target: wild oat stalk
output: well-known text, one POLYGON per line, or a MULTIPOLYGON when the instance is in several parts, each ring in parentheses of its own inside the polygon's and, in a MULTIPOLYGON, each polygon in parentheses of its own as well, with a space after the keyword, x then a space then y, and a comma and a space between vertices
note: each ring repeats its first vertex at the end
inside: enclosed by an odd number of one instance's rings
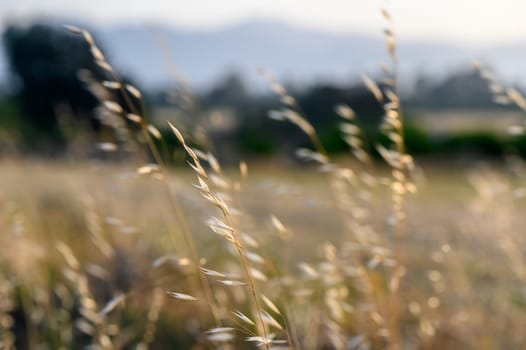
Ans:
POLYGON ((201 144, 209 151, 214 152, 214 142, 208 135, 206 130, 204 114, 199 100, 193 90, 189 80, 179 68, 176 62, 176 58, 167 36, 163 33, 161 29, 155 26, 150 26, 149 28, 153 35, 162 56, 165 69, 177 82, 177 90, 171 91, 169 93, 170 102, 174 101, 183 113, 191 120, 193 128, 192 133, 193 138, 201 144))
MULTIPOLYGON (((266 78, 272 89, 279 97, 285 108, 269 112, 269 117, 276 120, 291 122, 308 135, 316 150, 300 149, 296 153, 302 159, 317 162, 329 177, 332 192, 337 200, 337 207, 343 224, 353 235, 353 240, 346 243, 341 251, 335 248, 323 264, 324 268, 331 266, 334 272, 332 277, 326 272, 320 274, 329 278, 322 280, 322 287, 326 294, 326 304, 328 311, 329 338, 334 348, 341 349, 344 345, 343 327, 348 320, 344 316, 350 309, 344 297, 347 286, 344 282, 349 276, 341 272, 350 269, 360 272, 354 278, 358 277, 358 283, 364 286, 363 296, 371 309, 369 315, 378 329, 373 335, 388 338, 396 332, 390 322, 392 318, 398 320, 397 316, 381 316, 385 309, 380 293, 370 288, 374 285, 371 274, 367 271, 381 267, 391 270, 396 267, 388 282, 389 289, 394 292, 398 289, 399 281, 404 271, 390 255, 390 250, 381 246, 376 234, 366 221, 370 210, 357 204, 347 192, 347 188, 361 182, 372 188, 376 182, 370 173, 364 172, 358 176, 352 169, 343 167, 333 163, 322 145, 314 127, 307 120, 296 101, 270 73, 262 71, 262 75, 266 78), (357 258, 356 249, 360 250, 365 255, 370 255, 370 259, 365 265, 357 258)), ((338 115, 346 121, 341 126, 344 138, 358 160, 369 168, 373 166, 371 159, 366 150, 367 144, 360 128, 354 120, 354 112, 348 106, 340 105, 335 108, 338 115)), ((393 124, 397 122, 395 130, 390 130, 389 136, 397 146, 391 153, 404 152, 401 158, 405 161, 410 158, 404 150, 399 98, 394 90, 386 92, 392 101, 386 105, 386 112, 389 116, 388 123, 393 124)), ((364 77, 365 83, 380 103, 384 106, 384 94, 372 79, 364 77)), ((401 193, 393 190, 393 199, 396 214, 400 216, 402 212, 403 197, 401 193)), ((397 62, 393 38, 388 38, 388 47, 394 61, 397 62)), ((367 344, 368 340, 366 334, 358 334, 354 340, 359 344, 367 344)), ((397 167, 392 171, 399 181, 405 180, 400 175, 402 171, 397 167)), ((395 181, 390 186, 396 189, 395 181)), ((369 194, 362 193, 366 199, 369 194)))
POLYGON ((400 340, 400 304, 399 291, 401 280, 405 273, 405 269, 401 263, 402 255, 401 238, 404 234, 406 214, 405 209, 405 195, 416 192, 416 186, 411 180, 414 169, 414 162, 412 157, 406 152, 403 125, 403 115, 399 87, 399 61, 392 17, 388 10, 381 8, 381 13, 387 25, 385 32, 386 47, 390 60, 390 64, 383 67, 385 73, 387 77, 384 81, 384 89, 380 88, 370 77, 363 76, 364 83, 371 92, 379 104, 383 106, 385 114, 381 127, 383 133, 389 141, 387 147, 380 145, 376 146, 377 151, 391 168, 391 177, 388 182, 391 192, 393 211, 389 222, 395 236, 394 256, 395 264, 392 275, 389 280, 388 287, 391 294, 389 305, 388 325, 389 329, 387 336, 391 341, 390 349, 399 349, 401 345, 400 340))
MULTIPOLYGON (((488 213, 492 213, 492 225, 499 238, 499 246, 511 262, 511 269, 521 282, 526 282, 526 260, 521 249, 523 243, 520 237, 515 235, 511 227, 511 213, 514 208, 514 200, 521 197, 515 194, 520 193, 524 188, 512 188, 515 186, 506 184, 503 180, 498 178, 496 174, 486 171, 486 174, 471 174, 470 181, 478 193, 477 203, 488 213)), ((494 73, 479 62, 475 62, 474 67, 482 78, 487 82, 489 90, 493 95, 493 102, 502 105, 512 105, 516 107, 522 112, 526 113, 526 99, 520 90, 506 86, 498 81, 494 73)), ((507 130, 509 135, 513 137, 518 137, 526 135, 526 118, 523 118, 522 123, 509 126, 507 130)), ((520 173, 517 168, 520 160, 516 157, 509 157, 507 160, 512 172, 516 175, 520 173)))
MULTIPOLYGON (((195 150, 188 146, 182 134, 173 124, 169 123, 171 129, 191 159, 190 166, 195 172, 197 176, 198 184, 194 186, 200 190, 203 197, 219 209, 222 215, 223 219, 212 217, 209 223, 212 230, 222 236, 228 241, 233 244, 236 250, 245 276, 245 280, 248 285, 251 298, 257 314, 257 326, 259 335, 247 338, 247 341, 255 342, 258 346, 262 346, 266 349, 270 349, 270 345, 277 343, 269 334, 267 330, 266 323, 272 322, 273 318, 263 311, 256 287, 255 278, 255 270, 251 268, 247 256, 247 252, 237 231, 234 226, 229 206, 221 197, 220 195, 212 190, 208 174, 202 165, 198 155, 195 150)), ((237 281, 223 280, 222 283, 228 286, 236 286, 241 284, 237 281)))
MULTIPOLYGON (((95 346, 105 350, 110 350, 114 348, 113 342, 108 330, 108 325, 105 316, 106 312, 99 312, 99 308, 97 303, 90 290, 87 277, 81 269, 80 263, 69 246, 62 242, 57 242, 57 248, 64 258, 67 264, 67 268, 64 271, 65 276, 76 286, 77 293, 80 300, 80 317, 76 322, 76 327, 85 334, 91 336, 95 346)), ((115 302, 112 308, 117 305, 115 302)))
POLYGON ((205 274, 200 271, 201 259, 195 246, 189 226, 188 226, 185 214, 177 193, 169 181, 169 175, 163 160, 153 138, 160 140, 162 135, 155 127, 147 122, 147 118, 140 112, 145 110, 141 92, 135 87, 129 84, 122 83, 112 67, 107 61, 103 53, 97 46, 92 36, 88 31, 75 27, 68 26, 68 29, 72 32, 82 35, 90 47, 95 62, 105 71, 111 76, 112 80, 103 82, 103 86, 111 90, 117 90, 121 92, 127 106, 131 111, 131 113, 124 113, 124 108, 116 102, 111 100, 102 100, 104 107, 111 112, 139 126, 142 135, 147 144, 157 164, 142 166, 137 170, 139 174, 147 174, 152 175, 163 181, 167 187, 169 192, 169 199, 180 226, 183 238, 191 257, 195 273, 197 274, 201 288, 206 298, 206 306, 209 308, 217 327, 222 327, 222 322, 218 312, 211 288, 205 274), (140 102, 141 106, 140 110, 138 110, 132 100, 132 96, 140 102))
MULTIPOLYGON (((507 87, 498 80, 494 73, 487 68, 483 66, 480 62, 476 61, 474 65, 475 70, 479 73, 480 77, 485 80, 491 93, 493 94, 493 101, 500 105, 515 105, 521 112, 526 112, 526 99, 523 95, 522 92, 515 88, 511 87, 507 87)), ((526 130, 526 118, 521 124, 511 125, 508 128, 508 133, 512 136, 520 136, 525 134, 526 130)))

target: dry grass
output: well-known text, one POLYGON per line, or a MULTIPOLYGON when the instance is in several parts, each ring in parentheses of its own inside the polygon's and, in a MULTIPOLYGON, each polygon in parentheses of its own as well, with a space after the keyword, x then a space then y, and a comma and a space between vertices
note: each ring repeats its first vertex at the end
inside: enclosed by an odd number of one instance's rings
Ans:
MULTIPOLYGON (((163 136, 130 101, 142 97, 135 87, 122 84, 89 33, 77 28, 69 28, 89 42, 94 60, 107 71, 110 80, 100 83, 85 75, 86 82, 102 101, 101 121, 114 132, 114 142, 103 142, 102 151, 140 150, 137 157, 121 164, 3 160, 1 164, 0 242, 4 248, 0 260, 0 348, 61 349, 89 347, 95 349, 142 349, 153 348, 212 349, 257 348, 272 349, 471 349, 520 348, 526 341, 523 331, 526 319, 526 261, 522 251, 525 202, 523 163, 511 158, 505 170, 479 166, 466 173, 433 168, 423 172, 405 150, 402 108, 398 94, 398 59, 391 15, 382 10, 386 23, 386 46, 390 61, 386 68, 386 86, 382 91, 370 77, 363 80, 386 112, 381 128, 390 144, 386 146, 370 145, 360 131, 359 120, 347 106, 335 107, 342 119, 341 130, 355 161, 331 159, 298 102, 268 72, 263 73, 282 102, 282 108, 269 114, 272 118, 294 124, 310 138, 314 149, 298 149, 298 156, 315 166, 283 169, 267 163, 223 169, 212 154, 190 146, 177 127, 169 124, 188 160, 189 167, 169 169, 157 147, 163 136), (375 146, 384 161, 380 165, 369 155, 375 146), (121 91, 127 106, 114 102, 114 91, 121 91), (156 163, 144 164, 145 148, 156 163)), ((525 99, 510 89, 505 97, 523 109, 525 99)))
MULTIPOLYGON (((15 334, 18 348, 46 346, 53 348, 78 347, 92 342, 103 348, 120 348, 153 341, 153 348, 197 346, 214 347, 199 334, 215 323, 203 300, 203 293, 193 282, 188 254, 178 240, 177 223, 171 210, 163 183, 136 175, 131 168, 92 163, 72 164, 4 160, 0 166, 3 182, 1 220, 4 252, 1 261, 4 328, 15 334), (166 292, 185 293, 201 301, 169 298, 166 292), (31 319, 31 327, 24 326, 26 317, 31 319), (57 242, 64 242, 65 248, 57 249, 57 242), (17 321, 11 327, 5 317, 17 321), (109 252, 105 253, 103 241, 109 245, 109 252)), ((469 177, 462 173, 444 174, 443 170, 430 170, 420 193, 408 200, 406 233, 401 242, 405 271, 399 295, 401 340, 404 348, 519 348, 525 341, 521 330, 526 320, 524 297, 524 260, 520 250, 525 204, 520 190, 514 189, 511 178, 501 171, 479 168, 469 177)), ((382 331, 383 310, 374 308, 385 303, 387 275, 382 262, 355 252, 360 259, 349 259, 344 252, 355 249, 335 213, 336 205, 324 175, 303 168, 281 171, 263 164, 252 168, 242 187, 242 196, 236 200, 244 212, 236 218, 243 230, 260 243, 249 255, 253 265, 267 277, 256 280, 258 292, 269 298, 261 304, 290 335, 294 348, 336 348, 338 343, 368 343, 373 349, 389 345, 382 331), (371 286, 365 287, 359 273, 365 267, 371 286)), ((189 185, 193 176, 189 171, 176 170, 169 173, 170 181, 179 192, 199 252, 207 259, 203 263, 207 273, 225 327, 235 327, 225 339, 239 349, 243 338, 252 334, 254 326, 231 313, 239 311, 254 322, 249 300, 243 286, 231 286, 217 281, 243 281, 241 267, 231 255, 231 248, 202 224, 214 212, 189 185)), ((375 232, 387 232, 388 190, 378 190, 371 201, 375 214, 369 222, 375 232)), ((3 341, 8 341, 10 332, 3 332, 3 341)), ((375 254, 385 254, 378 245, 375 254)), ((232 177, 241 177, 231 168, 232 177)), ((387 246, 393 239, 384 237, 387 246)))

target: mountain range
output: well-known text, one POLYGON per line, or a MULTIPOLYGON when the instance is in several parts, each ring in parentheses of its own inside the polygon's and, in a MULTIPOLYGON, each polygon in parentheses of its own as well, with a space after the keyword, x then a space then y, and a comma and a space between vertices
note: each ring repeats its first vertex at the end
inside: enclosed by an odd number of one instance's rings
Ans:
MULTIPOLYGON (((252 86, 262 86, 261 79, 256 73, 258 68, 265 68, 283 80, 298 85, 322 81, 351 82, 363 73, 374 76, 380 73, 380 63, 389 61, 382 35, 350 34, 337 34, 296 27, 281 22, 265 20, 254 20, 215 30, 190 30, 161 25, 149 26, 134 24, 92 27, 109 59, 119 70, 145 87, 161 87, 174 79, 170 72, 174 63, 193 85, 199 89, 208 88, 230 72, 237 72, 243 75, 252 86)), ((474 58, 478 59, 492 67, 503 80, 519 83, 526 81, 526 68, 522 64, 526 58, 526 47, 524 43, 481 46, 462 45, 444 41, 405 40, 401 38, 398 43, 401 73, 407 86, 421 75, 429 76, 438 79, 455 70, 469 69, 474 58)), ((6 64, 0 57, 0 68, 6 64)))

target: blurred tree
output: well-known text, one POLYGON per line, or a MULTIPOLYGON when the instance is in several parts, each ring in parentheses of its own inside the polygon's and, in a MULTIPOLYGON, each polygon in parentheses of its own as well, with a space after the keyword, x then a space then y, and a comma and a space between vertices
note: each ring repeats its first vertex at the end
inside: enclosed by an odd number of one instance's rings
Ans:
POLYGON ((465 70, 451 74, 441 81, 437 82, 428 77, 422 76, 417 79, 413 95, 406 102, 409 107, 441 109, 478 109, 497 108, 499 106, 493 102, 494 96, 489 87, 488 82, 481 77, 479 73, 474 70, 465 70))
POLYGON ((246 105, 249 99, 249 95, 245 83, 240 75, 234 72, 231 72, 224 77, 217 86, 216 86, 209 92, 205 98, 206 103, 213 106, 235 106, 246 105))
POLYGON ((16 98, 19 103, 25 123, 29 126, 30 135, 26 135, 31 143, 36 144, 40 141, 52 142, 56 144, 65 144, 64 136, 61 130, 57 116, 57 106, 66 105, 75 117, 91 120, 92 125, 97 126, 97 122, 93 115, 93 110, 98 104, 97 100, 78 77, 79 70, 86 69, 98 76, 102 76, 102 71, 94 62, 88 45, 81 36, 70 33, 63 27, 45 24, 35 24, 29 27, 8 26, 3 35, 6 51, 10 66, 17 82, 16 98))
POLYGON ((339 104, 348 104, 358 115, 362 123, 369 124, 373 123, 375 124, 379 122, 383 113, 383 108, 376 100, 372 93, 362 84, 355 85, 347 87, 341 87, 334 85, 315 85, 304 94, 298 98, 303 109, 308 118, 312 121, 314 125, 323 128, 324 126, 333 124, 339 120, 333 108, 339 104))

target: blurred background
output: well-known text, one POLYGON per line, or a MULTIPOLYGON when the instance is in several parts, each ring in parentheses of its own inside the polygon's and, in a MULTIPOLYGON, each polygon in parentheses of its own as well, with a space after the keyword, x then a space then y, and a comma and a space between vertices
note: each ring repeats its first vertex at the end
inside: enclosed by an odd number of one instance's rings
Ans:
MULTIPOLYGON (((163 131, 168 119, 191 128, 199 123, 211 138, 223 161, 237 159, 241 156, 269 156, 285 153, 306 142, 303 135, 266 118, 268 111, 280 103, 257 70, 261 68, 273 73, 300 103, 307 117, 317 128, 329 152, 342 152, 347 148, 339 135, 334 105, 345 102, 356 111, 366 133, 375 141, 382 110, 361 80, 364 73, 382 85, 382 63, 388 61, 382 30, 385 24, 378 10, 385 2, 327 0, 322 2, 293 0, 274 2, 230 0, 220 1, 106 1, 74 2, 63 0, 3 0, 0 4, 2 14, 0 52, 0 140, 2 152, 56 156, 72 152, 84 156, 92 156, 96 142, 101 140, 101 129, 96 110, 99 103, 82 78, 82 72, 91 71, 100 80, 108 79, 95 63, 83 38, 67 31, 62 24, 72 24, 89 30, 119 76, 138 87, 144 95, 150 121, 163 131)), ((526 140, 513 128, 513 135, 507 134, 507 127, 522 120, 517 108, 495 103, 500 81, 520 90, 526 77, 526 70, 523 65, 526 49, 521 33, 526 33, 526 23, 520 15, 526 8, 526 4, 512 0, 495 1, 448 0, 435 4, 425 4, 417 0, 403 0, 389 4, 398 41, 401 94, 405 105, 406 135, 409 152, 417 156, 427 155, 469 157, 499 157, 510 149, 526 154, 526 140), (476 59, 496 75, 493 83, 473 69, 472 62, 476 59)))

